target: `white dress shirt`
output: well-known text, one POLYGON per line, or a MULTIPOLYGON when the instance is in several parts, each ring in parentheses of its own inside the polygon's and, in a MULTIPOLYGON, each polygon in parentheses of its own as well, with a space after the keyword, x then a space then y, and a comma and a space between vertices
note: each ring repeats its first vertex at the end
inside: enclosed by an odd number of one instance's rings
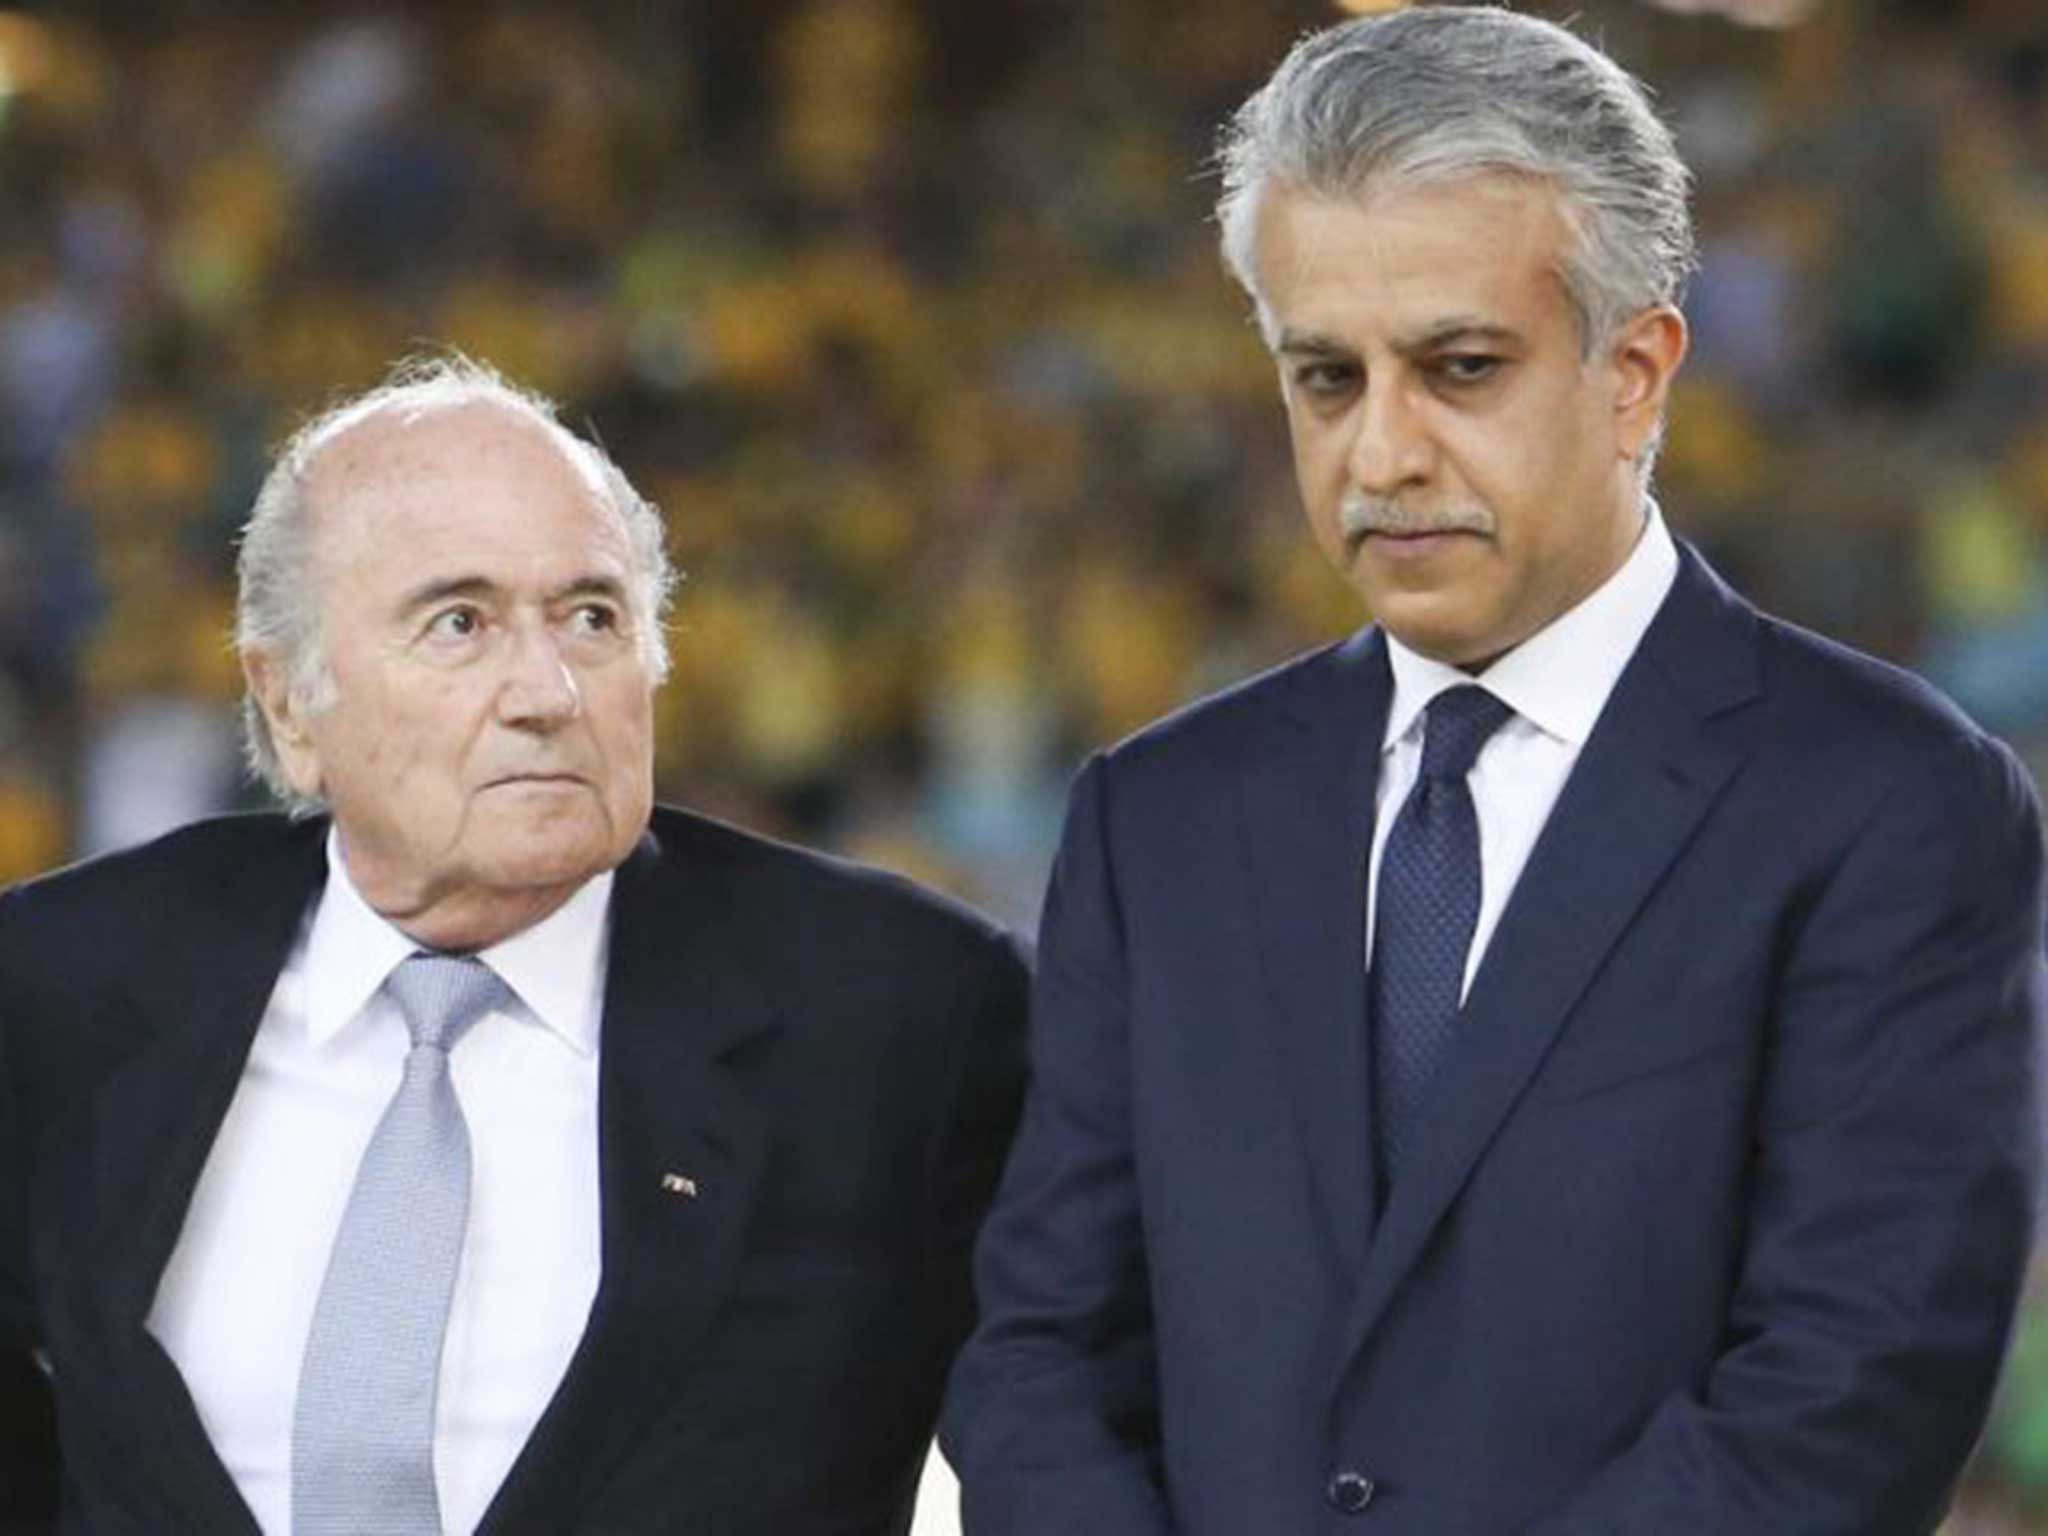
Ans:
MULTIPOLYGON (((367 906, 330 835, 327 881, 279 977, 155 1299, 148 1326, 181 1371, 214 1446, 266 1536, 289 1536, 292 1426, 299 1369, 331 1247, 366 1143, 398 1085, 410 1038, 396 1006, 380 988, 393 968, 420 947, 367 906)), ((586 1322, 599 1277, 598 1049, 611 874, 592 879, 545 921, 480 954, 517 996, 473 1024, 451 1054, 451 1075, 469 1130, 474 1165, 468 1222, 441 1360, 434 1463, 445 1532, 473 1532, 564 1373, 586 1322)))
POLYGON ((1677 550, 1653 502, 1634 548, 1617 572, 1582 601, 1475 676, 1421 655, 1387 636, 1394 688, 1382 751, 1368 889, 1365 949, 1369 964, 1379 872, 1385 841, 1419 771, 1426 708, 1439 693, 1476 681, 1515 712, 1480 749, 1468 779, 1479 830, 1482 885, 1476 926, 1466 958, 1463 988, 1468 989, 1523 867, 1608 698, 1677 577, 1677 550))

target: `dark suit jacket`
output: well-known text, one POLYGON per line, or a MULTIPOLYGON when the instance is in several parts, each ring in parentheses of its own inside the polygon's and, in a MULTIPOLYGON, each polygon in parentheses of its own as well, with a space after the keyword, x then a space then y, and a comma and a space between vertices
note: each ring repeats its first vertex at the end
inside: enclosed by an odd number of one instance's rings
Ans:
POLYGON ((1755 614, 1686 550, 1677 581, 1578 760, 1474 977, 1454 1046, 1383 1213, 1374 1215, 1362 917, 1375 779, 1392 683, 1381 635, 1371 630, 1168 720, 1086 767, 1077 783, 1041 936, 1026 1120, 977 1261, 984 1321, 954 1370, 944 1436, 964 1483, 969 1536, 1541 1533, 1545 1536, 1926 1536, 1980 1427, 2028 1251, 2034 1152, 2030 1028, 2041 1004, 2042 854, 2035 797, 2012 756, 1912 678, 1755 614))
MULTIPOLYGON (((616 879, 600 1065, 602 1278, 587 1329, 566 1376, 486 1517, 485 1532, 877 1535, 904 1531, 947 1364, 971 1320, 967 1253, 1008 1144, 1021 1091, 1025 970, 1017 950, 984 922, 899 880, 765 841, 685 813, 662 810, 616 879), (694 1179, 695 1199, 663 1190, 668 1171, 694 1179)), ((38 1344, 54 1365, 67 1532, 227 1535, 256 1529, 204 1433, 178 1372, 142 1325, 295 928, 322 881, 324 824, 265 817, 216 822, 13 891, 0 905, 0 1358, 38 1344)))

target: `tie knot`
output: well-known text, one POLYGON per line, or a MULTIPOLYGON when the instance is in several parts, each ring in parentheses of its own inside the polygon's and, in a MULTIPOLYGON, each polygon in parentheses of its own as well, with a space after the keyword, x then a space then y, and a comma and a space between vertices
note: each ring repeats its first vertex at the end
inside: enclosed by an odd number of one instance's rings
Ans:
POLYGON ((1468 773, 1485 742, 1514 712, 1482 687, 1467 685, 1452 688, 1438 695, 1427 707, 1421 769, 1422 777, 1429 780, 1461 780, 1468 773))
POLYGON ((398 965, 384 985, 404 1016, 415 1047, 423 1045, 450 1051, 470 1025, 509 994, 505 984, 488 965, 472 957, 416 953, 398 965))

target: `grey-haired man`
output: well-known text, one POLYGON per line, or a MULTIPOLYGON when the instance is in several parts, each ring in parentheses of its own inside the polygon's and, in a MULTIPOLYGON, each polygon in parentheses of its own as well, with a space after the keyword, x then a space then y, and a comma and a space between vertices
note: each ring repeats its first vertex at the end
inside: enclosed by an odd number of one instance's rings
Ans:
MULTIPOLYGON (((0 899, 0 1397, 17 1396, 30 1350, 51 1368, 66 1531, 286 1536, 837 1531, 902 1536, 948 1364, 970 1321, 967 1252, 1008 1143, 1020 1089, 1024 966, 1013 944, 974 915, 899 881, 652 803, 652 692, 667 662, 660 621, 669 579, 660 519, 597 448, 561 426, 548 403, 460 360, 415 368, 308 425, 281 455, 244 533, 240 619, 252 757, 298 814, 221 819, 15 889, 0 899)), ((0 1519, 57 1469, 48 1453, 0 1498, 0 1519)))
POLYGON ((1756 613, 1669 533, 1647 489, 1668 389, 1686 346, 1677 300, 1692 254, 1684 167, 1635 83, 1564 29, 1491 9, 1428 7, 1346 24, 1304 40, 1236 117, 1224 146, 1223 242, 1276 359, 1310 528, 1376 620, 1355 636, 1181 713, 1088 763, 1076 785, 1042 931, 1026 1121, 978 1257, 982 1320, 953 1375, 946 1424, 971 1536, 1537 1533, 1926 1536, 1980 1427, 2028 1255, 2033 1163, 2031 1029, 2041 1003, 2041 840, 2034 794, 2011 755, 1914 679, 1756 613))

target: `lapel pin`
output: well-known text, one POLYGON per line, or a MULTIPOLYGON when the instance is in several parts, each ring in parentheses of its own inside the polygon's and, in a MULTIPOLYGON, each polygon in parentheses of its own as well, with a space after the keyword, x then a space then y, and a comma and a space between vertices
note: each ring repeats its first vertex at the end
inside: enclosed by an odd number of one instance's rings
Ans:
POLYGON ((692 1199, 697 1197, 699 1192, 696 1180, 673 1171, 662 1174, 660 1185, 664 1192, 692 1199))

